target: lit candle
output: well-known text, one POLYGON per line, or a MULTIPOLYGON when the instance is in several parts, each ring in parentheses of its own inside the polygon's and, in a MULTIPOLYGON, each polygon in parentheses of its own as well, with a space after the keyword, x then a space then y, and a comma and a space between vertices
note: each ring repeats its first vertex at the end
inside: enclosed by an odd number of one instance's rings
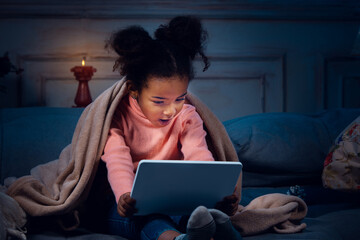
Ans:
POLYGON ((90 92, 88 85, 88 81, 90 81, 92 77, 94 72, 96 72, 96 69, 91 66, 85 66, 85 56, 82 60, 82 66, 76 66, 71 69, 71 72, 74 72, 74 74, 79 83, 75 100, 76 107, 85 107, 92 102, 92 100, 90 92))

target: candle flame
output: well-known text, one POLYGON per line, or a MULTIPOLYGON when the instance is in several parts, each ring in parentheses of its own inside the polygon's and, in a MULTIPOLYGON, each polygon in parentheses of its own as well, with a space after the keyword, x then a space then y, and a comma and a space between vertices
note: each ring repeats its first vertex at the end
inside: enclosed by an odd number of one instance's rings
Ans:
POLYGON ((85 66, 85 58, 83 58, 82 61, 82 66, 85 66))

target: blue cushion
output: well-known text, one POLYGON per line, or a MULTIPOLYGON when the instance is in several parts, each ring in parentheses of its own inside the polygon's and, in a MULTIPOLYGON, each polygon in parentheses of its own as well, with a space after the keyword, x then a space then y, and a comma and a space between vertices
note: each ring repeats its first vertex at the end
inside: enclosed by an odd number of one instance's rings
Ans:
POLYGON ((283 185, 307 183, 314 181, 320 181, 320 177, 324 159, 331 144, 331 140, 326 128, 322 122, 311 117, 299 114, 285 113, 264 113, 231 120, 224 123, 225 126, 235 147, 240 160, 244 166, 244 175, 243 180, 244 186, 279 186, 283 185))
POLYGON ((360 116, 360 108, 346 109, 340 109, 342 108, 338 109, 323 111, 319 113, 312 115, 311 116, 323 122, 323 123, 326 127, 329 133, 331 139, 334 141, 343 130, 353 121, 359 116, 360 116))
POLYGON ((335 138, 356 116, 356 114, 360 114, 360 109, 354 110, 341 109, 343 110, 332 110, 313 115, 298 114, 292 113, 269 113, 257 114, 234 119, 224 122, 224 125, 232 141, 237 152, 239 159, 244 164, 244 170, 243 183, 245 187, 250 186, 287 186, 295 184, 321 184, 321 174, 324 160, 335 138))
POLYGON ((56 108, 32 107, 30 108, 12 108, 0 110, 1 124, 0 169, 1 183, 5 177, 13 176, 17 177, 29 174, 30 169, 38 165, 58 158, 61 151, 65 146, 71 143, 71 139, 78 119, 83 109, 81 108, 56 108))

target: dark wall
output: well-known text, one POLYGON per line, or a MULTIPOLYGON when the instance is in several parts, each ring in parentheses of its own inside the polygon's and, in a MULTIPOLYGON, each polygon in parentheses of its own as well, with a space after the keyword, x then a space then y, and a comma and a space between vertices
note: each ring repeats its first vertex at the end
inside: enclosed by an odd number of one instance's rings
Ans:
POLYGON ((97 71, 89 83, 92 97, 96 97, 105 89, 121 78, 118 73, 112 73, 114 55, 104 50, 104 42, 113 31, 134 24, 141 24, 151 33, 160 25, 177 15, 192 14, 201 17, 210 35, 207 51, 212 63, 210 70, 202 74, 199 66, 197 73, 197 79, 191 83, 190 90, 194 92, 223 120, 245 115, 262 112, 315 112, 325 108, 348 107, 360 107, 359 99, 357 95, 360 84, 360 63, 358 58, 351 54, 359 28, 360 14, 358 1, 238 1, 93 1, 36 1, 15 0, 0 2, 0 56, 8 51, 11 62, 17 67, 25 70, 21 74, 11 73, 0 79, 0 83, 7 90, 0 92, 0 107, 38 106, 69 107, 73 105, 77 84, 70 70, 73 66, 80 64, 82 58, 86 56, 87 64, 95 67, 97 71))

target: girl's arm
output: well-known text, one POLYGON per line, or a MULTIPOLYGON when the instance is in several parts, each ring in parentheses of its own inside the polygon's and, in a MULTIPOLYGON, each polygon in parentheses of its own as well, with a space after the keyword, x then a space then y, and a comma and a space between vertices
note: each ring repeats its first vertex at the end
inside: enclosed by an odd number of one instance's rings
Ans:
POLYGON ((181 151, 183 154, 185 160, 213 161, 214 161, 212 154, 209 150, 205 139, 206 133, 203 127, 203 122, 201 118, 196 111, 194 107, 191 106, 184 109, 184 113, 182 115, 182 127, 183 129, 180 138, 181 147, 181 151))
POLYGON ((130 153, 130 149, 126 144, 121 130, 115 127, 110 129, 108 139, 105 146, 103 155, 102 159, 106 164, 107 169, 108 173, 108 179, 113 192, 115 196, 117 203, 122 195, 127 192, 131 192, 131 190, 135 175, 134 172, 134 167, 130 153))

